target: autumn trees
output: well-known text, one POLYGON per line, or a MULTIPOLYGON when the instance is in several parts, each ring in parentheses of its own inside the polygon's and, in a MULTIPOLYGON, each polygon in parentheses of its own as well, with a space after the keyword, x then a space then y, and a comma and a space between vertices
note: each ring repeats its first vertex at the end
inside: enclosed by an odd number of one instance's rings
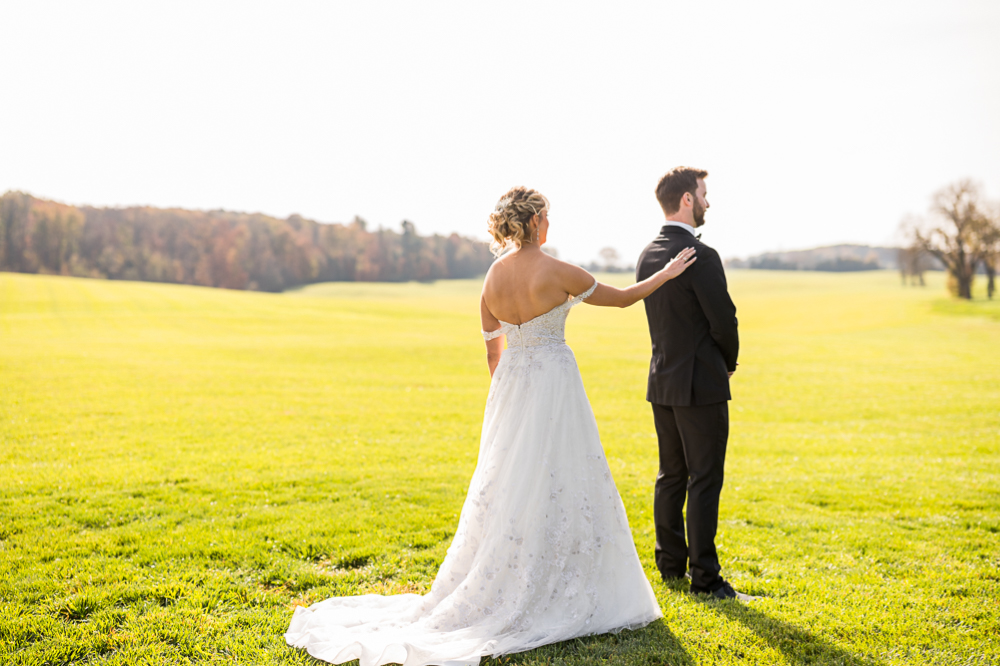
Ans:
POLYGON ((904 222, 904 231, 910 240, 907 256, 910 261, 918 261, 921 254, 935 257, 947 269, 949 290, 960 298, 971 299, 973 282, 978 271, 985 271, 987 278, 987 295, 991 299, 995 292, 995 276, 1000 260, 1000 211, 995 204, 986 201, 979 185, 966 178, 944 187, 934 194, 929 216, 925 218, 910 218, 904 222))
POLYGON ((69 206, 10 191, 0 198, 0 270, 178 283, 279 292, 287 287, 321 281, 398 281, 470 277, 484 273, 493 259, 486 243, 458 236, 420 236, 412 222, 404 221, 400 233, 384 229, 370 231, 359 217, 350 224, 322 224, 294 215, 282 220, 259 214, 138 207, 118 209, 69 206))

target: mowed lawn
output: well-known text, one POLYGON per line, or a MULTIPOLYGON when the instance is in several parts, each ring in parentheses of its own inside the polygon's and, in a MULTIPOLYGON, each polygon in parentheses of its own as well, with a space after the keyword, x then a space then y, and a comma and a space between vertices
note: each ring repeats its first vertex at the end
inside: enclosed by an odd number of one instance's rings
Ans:
MULTIPOLYGON (((478 319, 478 282, 318 285, 283 295, 0 273, 0 664, 313 663, 309 656, 285 646, 282 636, 294 607, 334 595, 426 591, 447 549, 476 460, 480 423, 489 382, 478 319)), ((832 274, 735 271, 729 276, 742 330, 741 364, 733 383, 732 426, 718 543, 725 574, 737 588, 764 597, 751 605, 700 600, 660 581, 653 565, 652 486, 657 466, 651 414, 644 397, 648 344, 642 305, 623 311, 581 305, 570 315, 568 329, 642 560, 666 617, 643 630, 578 640, 496 660, 505 664, 998 664, 1000 656, 1000 309, 988 303, 951 304, 936 274, 927 288, 902 288, 893 273, 832 274)))

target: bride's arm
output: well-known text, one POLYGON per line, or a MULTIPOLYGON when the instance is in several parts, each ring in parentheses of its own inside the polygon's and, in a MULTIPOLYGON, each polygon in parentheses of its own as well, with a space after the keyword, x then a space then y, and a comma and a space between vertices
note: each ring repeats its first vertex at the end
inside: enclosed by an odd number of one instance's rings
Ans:
MULTIPOLYGON (((625 308, 650 295, 665 282, 678 276, 696 260, 694 248, 685 248, 662 269, 645 280, 621 289, 599 282, 592 295, 584 301, 592 305, 625 308)), ((571 270, 567 271, 567 292, 572 295, 577 295, 589 289, 594 284, 594 278, 582 268, 571 266, 571 270)))
MULTIPOLYGON (((503 336, 501 335, 493 339, 485 341, 487 352, 487 359, 490 375, 492 377, 499 362, 501 354, 503 350, 503 336)), ((485 296, 481 296, 481 316, 482 330, 486 332, 491 332, 499 329, 501 325, 499 321, 489 310, 485 301, 485 296)))

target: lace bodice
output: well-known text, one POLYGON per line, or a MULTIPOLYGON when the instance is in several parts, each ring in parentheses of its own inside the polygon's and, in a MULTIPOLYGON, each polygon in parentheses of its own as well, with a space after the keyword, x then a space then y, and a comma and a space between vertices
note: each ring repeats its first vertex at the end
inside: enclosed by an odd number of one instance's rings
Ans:
POLYGON ((488 341, 502 335, 506 336, 508 349, 552 345, 565 343, 565 322, 570 309, 592 295, 598 284, 596 280, 594 284, 584 292, 571 298, 547 312, 521 324, 513 324, 500 320, 501 328, 488 332, 482 331, 484 339, 488 341))

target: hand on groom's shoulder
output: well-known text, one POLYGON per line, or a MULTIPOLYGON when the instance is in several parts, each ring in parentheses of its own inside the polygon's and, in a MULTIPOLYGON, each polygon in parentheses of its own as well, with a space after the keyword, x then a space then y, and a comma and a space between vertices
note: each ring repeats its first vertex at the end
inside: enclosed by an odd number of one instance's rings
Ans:
POLYGON ((689 247, 696 249, 697 260, 678 278, 672 281, 675 288, 683 285, 690 286, 695 277, 707 273, 724 273, 723 263, 718 251, 685 232, 678 232, 677 234, 661 235, 647 246, 640 255, 636 270, 636 280, 640 281, 649 277, 669 263, 678 253, 689 247))

